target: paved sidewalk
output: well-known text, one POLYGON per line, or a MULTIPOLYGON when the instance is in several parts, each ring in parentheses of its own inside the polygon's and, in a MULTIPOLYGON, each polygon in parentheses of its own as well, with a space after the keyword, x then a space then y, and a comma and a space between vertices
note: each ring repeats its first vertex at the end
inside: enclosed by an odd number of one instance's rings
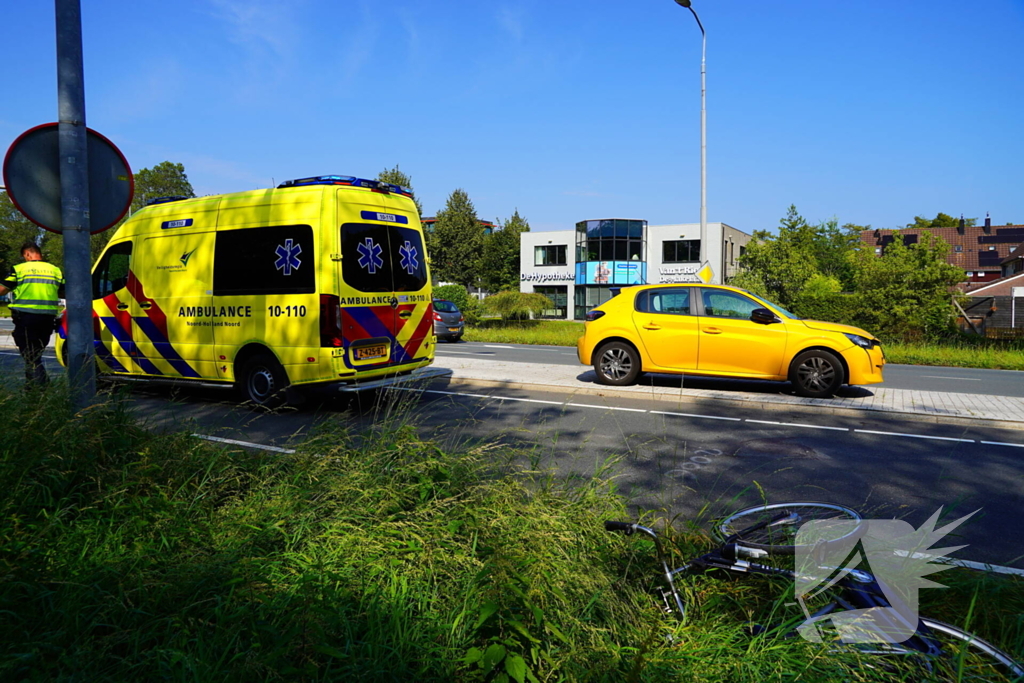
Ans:
POLYGON ((689 377, 686 382, 703 388, 683 388, 679 377, 667 375, 644 375, 636 386, 612 387, 597 384, 593 370, 583 366, 566 366, 460 358, 437 357, 434 366, 453 370, 452 382, 490 386, 518 387, 581 394, 615 396, 651 400, 753 407, 761 409, 836 414, 862 414, 871 411, 889 416, 940 423, 977 424, 981 421, 990 426, 1024 430, 1024 398, 890 389, 883 384, 860 387, 845 387, 835 399, 813 399, 787 394, 788 385, 775 382, 712 379, 689 377))

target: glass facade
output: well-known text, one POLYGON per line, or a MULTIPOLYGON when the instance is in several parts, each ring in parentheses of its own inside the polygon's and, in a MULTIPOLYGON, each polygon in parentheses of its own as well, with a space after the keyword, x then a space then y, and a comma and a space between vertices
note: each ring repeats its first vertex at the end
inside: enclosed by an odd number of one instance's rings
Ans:
POLYGON ((566 257, 567 255, 567 249, 566 245, 544 245, 535 247, 535 265, 539 266, 554 265, 567 265, 566 257))
POLYGON ((646 245, 647 222, 642 220, 616 219, 585 220, 576 224, 576 269, 574 303, 574 318, 583 319, 588 311, 611 298, 611 286, 647 283, 646 245))
POLYGON ((534 292, 548 297, 553 302, 554 308, 543 310, 538 317, 543 318, 565 319, 567 315, 568 301, 567 286, 534 286, 534 292))

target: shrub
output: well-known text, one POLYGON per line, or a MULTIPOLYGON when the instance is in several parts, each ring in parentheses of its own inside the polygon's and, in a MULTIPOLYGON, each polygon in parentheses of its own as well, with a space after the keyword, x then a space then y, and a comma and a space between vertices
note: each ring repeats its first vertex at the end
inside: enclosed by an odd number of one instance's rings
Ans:
POLYGON ((529 318, 531 314, 537 315, 546 309, 552 308, 554 305, 549 298, 541 294, 512 291, 505 291, 487 298, 484 302, 484 310, 493 314, 500 315, 503 320, 524 320, 529 318))

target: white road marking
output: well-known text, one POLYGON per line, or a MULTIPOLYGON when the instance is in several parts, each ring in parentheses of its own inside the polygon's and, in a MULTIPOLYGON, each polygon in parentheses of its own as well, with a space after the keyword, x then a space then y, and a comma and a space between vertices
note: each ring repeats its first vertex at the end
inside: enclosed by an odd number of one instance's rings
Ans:
POLYGON ((890 436, 899 436, 913 438, 970 443, 975 443, 975 440, 969 439, 956 438, 914 434, 900 433, 858 429, 852 431, 863 433, 890 436))
POLYGON ((197 433, 192 436, 208 441, 227 444, 234 445, 286 454, 295 454, 295 450, 243 441, 200 434, 197 433))
POLYGON ((1024 444, 1007 443, 1003 442, 980 441, 981 444, 1002 446, 1013 447, 1024 448, 1024 444))
POLYGON ((478 352, 471 352, 453 351, 445 349, 437 349, 436 352, 437 355, 446 355, 450 354, 467 355, 482 355, 478 352))
POLYGON ((699 418, 701 418, 730 421, 743 421, 739 418, 695 414, 661 411, 654 411, 652 410, 648 413, 655 414, 673 416, 699 418))
POLYGON ((604 406, 589 404, 566 403, 567 406, 586 408, 592 408, 604 410, 613 410, 629 412, 634 412, 647 413, 648 411, 644 409, 629 408, 613 406, 604 406))
POLYGON ((517 348, 512 346, 496 345, 484 344, 485 347, 488 348, 511 349, 514 350, 517 348))
POLYGON ((797 427, 806 428, 827 430, 849 432, 850 428, 845 428, 799 423, 790 423, 770 421, 764 421, 751 419, 747 419, 744 421, 751 423, 768 424, 773 425, 797 427))
POLYGON ((931 376, 923 375, 922 378, 933 378, 954 380, 963 381, 983 381, 982 379, 974 378, 957 377, 943 376, 931 376))

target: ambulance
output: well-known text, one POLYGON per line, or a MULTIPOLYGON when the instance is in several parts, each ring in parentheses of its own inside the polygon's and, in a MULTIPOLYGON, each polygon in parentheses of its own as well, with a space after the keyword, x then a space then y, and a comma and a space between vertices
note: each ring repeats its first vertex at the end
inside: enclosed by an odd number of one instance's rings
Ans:
MULTIPOLYGON (((403 374, 431 364, 434 357, 432 295, 422 227, 410 190, 393 184, 345 176, 320 176, 284 182, 276 188, 189 199, 174 196, 153 201, 119 227, 92 271, 94 344, 99 372, 118 377, 204 382, 237 387, 243 399, 263 408, 280 405, 295 388, 333 383, 360 383, 403 374)), ((66 364, 66 320, 58 331, 57 357, 66 364)))

